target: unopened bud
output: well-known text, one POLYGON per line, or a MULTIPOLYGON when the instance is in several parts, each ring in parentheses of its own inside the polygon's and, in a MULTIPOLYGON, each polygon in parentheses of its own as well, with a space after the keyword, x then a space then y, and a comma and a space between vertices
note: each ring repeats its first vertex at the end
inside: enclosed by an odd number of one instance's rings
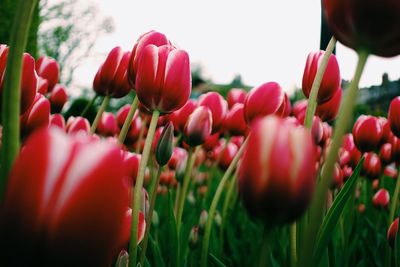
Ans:
POLYGON ((198 226, 194 226, 191 230, 191 231, 189 235, 189 248, 193 250, 197 247, 198 243, 199 236, 198 231, 199 233, 199 228, 198 226))
POLYGON ((174 129, 173 125, 170 121, 164 128, 158 141, 155 154, 157 162, 160 166, 163 166, 167 164, 171 157, 173 149, 173 145, 174 129))

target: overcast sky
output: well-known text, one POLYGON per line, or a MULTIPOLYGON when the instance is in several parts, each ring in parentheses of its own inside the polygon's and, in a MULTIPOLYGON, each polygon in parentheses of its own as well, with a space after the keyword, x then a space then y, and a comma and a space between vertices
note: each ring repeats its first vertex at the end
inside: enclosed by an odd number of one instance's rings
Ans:
MULTIPOLYGON (((319 50, 320 18, 320 0, 281 0, 277 1, 265 0, 256 1, 252 0, 241 1, 229 0, 204 0, 200 1, 186 0, 144 0, 140 1, 124 0, 97 0, 99 12, 102 16, 111 16, 116 30, 111 34, 99 38, 95 46, 95 53, 103 56, 89 59, 76 71, 75 84, 90 86, 94 75, 107 52, 117 45, 129 51, 141 34, 153 29, 165 33, 174 44, 188 52, 192 63, 200 63, 203 67, 205 76, 218 83, 230 83, 236 74, 241 74, 244 83, 255 86, 268 81, 276 81, 290 93, 295 86, 301 86, 302 74, 308 52, 319 50)), ((387 72, 392 80, 400 78, 400 57, 389 59, 370 57, 361 81, 361 86, 380 84, 382 73, 387 72)), ((356 55, 353 51, 337 44, 337 56, 343 78, 349 80, 353 73, 356 62, 356 55)))

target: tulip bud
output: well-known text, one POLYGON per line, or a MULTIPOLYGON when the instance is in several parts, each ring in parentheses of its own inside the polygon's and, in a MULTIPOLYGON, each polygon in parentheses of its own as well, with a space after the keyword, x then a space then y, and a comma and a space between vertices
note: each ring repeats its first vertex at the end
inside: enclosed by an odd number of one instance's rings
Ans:
POLYGON ((191 230, 189 236, 189 248, 193 250, 196 248, 199 242, 199 227, 197 226, 193 226, 191 230))
MULTIPOLYGON (((120 231, 119 245, 120 249, 127 249, 129 245, 131 233, 132 208, 127 208, 126 212, 125 212, 122 224, 122 228, 120 231)), ((146 225, 145 217, 144 212, 140 211, 139 212, 138 228, 137 239, 137 244, 139 244, 143 239, 145 231, 146 225)))
POLYGON ((377 208, 380 208, 387 209, 389 205, 390 197, 389 192, 385 189, 381 188, 383 189, 378 190, 373 197, 372 201, 373 205, 377 208))
POLYGON ((316 161, 316 151, 311 136, 310 132, 302 127, 298 127, 279 118, 274 116, 268 116, 260 120, 256 121, 251 130, 239 169, 238 183, 239 193, 247 210, 253 215, 265 219, 265 222, 271 225, 275 224, 288 223, 293 221, 304 212, 308 205, 314 190, 316 171, 315 167, 316 161))
POLYGON ((228 108, 230 109, 232 108, 234 104, 239 103, 244 104, 247 92, 243 89, 239 88, 233 88, 228 91, 227 98, 228 108))
POLYGON ((230 142, 225 145, 221 145, 215 148, 214 154, 215 156, 215 160, 219 161, 218 162, 218 166, 223 170, 226 170, 229 166, 236 154, 237 154, 238 148, 234 143, 230 142))
POLYGON ((392 165, 389 165, 384 168, 383 175, 384 175, 393 179, 397 179, 398 172, 396 168, 392 165))
POLYGON ((129 255, 127 251, 123 249, 119 254, 116 262, 115 267, 127 267, 129 264, 129 255))
POLYGON ((50 115, 50 104, 48 100, 44 96, 39 93, 37 93, 35 97, 34 101, 30 108, 23 114, 20 117, 21 132, 25 135, 27 135, 38 129, 42 127, 46 127, 49 125, 50 115))
POLYGON ((333 189, 335 188, 340 189, 343 185, 343 172, 338 163, 335 163, 334 168, 334 170, 332 180, 331 188, 333 189))
POLYGON ((390 143, 386 143, 382 145, 380 150, 379 155, 380 158, 382 163, 386 165, 391 163, 393 161, 392 152, 392 145, 390 143))
POLYGON ((216 92, 208 92, 208 93, 201 95, 199 98, 198 106, 204 106, 210 109, 212 116, 212 133, 216 133, 220 128, 221 127, 226 115, 228 111, 228 104, 220 94, 216 92))
POLYGON ((174 128, 173 124, 170 121, 164 128, 158 141, 155 154, 156 160, 159 165, 159 166, 163 166, 167 164, 170 159, 172 155, 173 148, 174 128))
POLYGON ((113 114, 109 112, 103 112, 98 124, 97 131, 100 135, 107 136, 113 136, 117 134, 118 132, 119 131, 117 122, 115 117, 114 114, 113 114))
POLYGON ((387 235, 387 240, 392 249, 393 248, 395 247, 395 243, 398 230, 399 218, 397 217, 391 224, 388 230, 387 235))
POLYGON ((379 177, 381 173, 382 169, 382 167, 380 159, 377 154, 373 153, 374 152, 370 152, 364 154, 365 159, 364 160, 361 172, 364 175, 368 178, 372 180, 379 177))
POLYGON ((247 126, 246 122, 244 118, 244 105, 239 103, 237 103, 229 110, 225 118, 223 125, 224 125, 224 129, 232 136, 242 136, 246 135, 247 130, 247 126))
POLYGON ((204 232, 205 227, 208 219, 208 212, 206 210, 202 210, 202 213, 201 211, 199 221, 198 228, 200 233, 203 234, 204 232))
POLYGON ((244 110, 246 122, 250 125, 257 118, 263 117, 277 112, 279 108, 284 100, 284 94, 283 90, 279 84, 275 82, 268 82, 254 88, 247 94, 246 99, 244 105, 244 110))
POLYGON ((297 118, 298 121, 304 121, 306 111, 308 103, 308 100, 304 99, 303 99, 294 103, 292 111, 293 115, 297 118))
POLYGON ((172 46, 166 45, 159 47, 150 44, 143 48, 143 51, 138 63, 136 78, 136 93, 141 103, 150 111, 158 110, 162 113, 170 113, 180 108, 185 104, 189 97, 191 92, 191 77, 189 57, 185 50, 176 49, 172 46))
POLYGON ((361 115, 357 120, 353 128, 353 132, 354 141, 358 149, 362 152, 367 152, 372 151, 377 148, 380 143, 382 138, 382 134, 383 134, 381 125, 379 121, 376 117, 367 115, 361 115))
POLYGON ((290 115, 291 111, 291 103, 289 98, 286 92, 284 94, 284 100, 283 100, 281 105, 278 110, 277 110, 275 114, 278 116, 283 117, 288 117, 290 115))
POLYGON ((50 94, 49 98, 51 105, 51 109, 52 113, 59 113, 62 109, 65 103, 67 102, 68 98, 65 87, 62 85, 58 84, 56 85, 55 85, 51 93, 50 94))
POLYGON ((213 122, 212 114, 208 108, 204 106, 198 106, 194 111, 189 117, 186 123, 184 130, 184 140, 188 145, 193 147, 204 143, 206 139, 210 136, 213 122))
POLYGON ((43 95, 46 95, 48 91, 49 84, 47 80, 38 76, 38 87, 37 91, 43 95))
POLYGON ((365 205, 366 204, 361 203, 358 207, 358 211, 361 215, 362 214, 364 213, 366 208, 365 205))
POLYGON ((50 117, 50 125, 53 126, 59 127, 60 129, 65 130, 66 123, 64 118, 61 114, 55 113, 57 114, 52 114, 50 117))
POLYGON ((334 94, 331 99, 321 104, 318 104, 316 110, 316 114, 320 117, 322 121, 333 121, 336 117, 338 113, 341 102, 342 94, 342 89, 339 87, 334 94))
POLYGON ((202 147, 207 151, 211 151, 212 150, 219 144, 219 141, 220 133, 215 133, 206 138, 205 142, 204 142, 202 147))
MULTIPOLYGON (((339 88, 341 79, 340 74, 339 66, 335 55, 331 54, 328 61, 318 92, 317 99, 318 104, 324 103, 330 100, 334 95, 339 88)), ((313 83, 317 72, 320 67, 325 51, 321 51, 316 52, 312 52, 308 55, 303 75, 302 84, 302 88, 304 95, 308 98, 310 94, 313 83)))
POLYGON ((47 80, 48 82, 48 91, 50 92, 52 91, 54 86, 58 83, 59 75, 59 66, 56 60, 50 57, 45 56, 41 56, 36 62, 36 70, 38 75, 42 78, 47 80))
POLYGON ((82 131, 86 133, 89 133, 90 129, 90 124, 88 120, 86 118, 78 116, 79 117, 72 117, 72 116, 68 118, 66 125, 66 129, 67 133, 70 133, 82 131))
POLYGON ((169 118, 170 120, 173 124, 176 131, 183 132, 184 128, 185 125, 188 118, 193 112, 196 108, 197 104, 194 100, 190 99, 189 99, 183 107, 169 114, 169 118))
POLYGON ((390 104, 388 114, 388 120, 390 124, 391 131, 396 135, 396 137, 400 138, 400 96, 398 96, 393 99, 390 104))

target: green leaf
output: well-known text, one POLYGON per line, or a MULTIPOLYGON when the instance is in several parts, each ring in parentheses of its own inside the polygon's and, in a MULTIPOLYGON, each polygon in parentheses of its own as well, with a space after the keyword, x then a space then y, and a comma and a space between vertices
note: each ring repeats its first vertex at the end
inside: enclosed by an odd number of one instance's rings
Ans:
POLYGON ((221 262, 218 258, 211 253, 209 254, 210 258, 215 265, 215 266, 220 267, 226 267, 226 265, 221 262))
POLYGON ((165 267, 165 263, 163 259, 159 248, 155 242, 151 235, 149 237, 149 242, 151 253, 153 257, 152 258, 154 261, 154 266, 165 267))
POLYGON ((324 218, 322 225, 321 225, 318 233, 316 246, 314 251, 313 262, 314 260, 314 265, 318 265, 319 261, 331 238, 338 221, 347 202, 350 198, 354 192, 355 185, 364 160, 362 157, 358 164, 354 170, 352 175, 347 181, 337 196, 328 212, 324 218))
POLYGON ((174 207, 172 199, 170 193, 168 193, 168 216, 167 221, 168 225, 167 230, 167 238, 169 246, 167 250, 171 253, 168 253, 168 257, 166 260, 168 266, 173 266, 173 267, 177 266, 177 262, 178 242, 178 238, 176 222, 174 213, 173 209, 174 207))

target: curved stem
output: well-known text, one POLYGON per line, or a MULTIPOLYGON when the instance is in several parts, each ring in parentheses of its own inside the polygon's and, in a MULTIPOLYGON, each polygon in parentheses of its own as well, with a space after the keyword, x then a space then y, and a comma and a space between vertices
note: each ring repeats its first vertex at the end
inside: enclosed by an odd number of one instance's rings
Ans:
POLYGON ((206 267, 207 265, 208 252, 210 236, 215 213, 226 182, 231 175, 235 168, 247 144, 248 139, 246 138, 239 150, 230 164, 228 168, 224 174, 218 186, 210 207, 206 224, 202 247, 201 256, 201 260, 200 267, 206 267))
POLYGON ((105 96, 101 105, 91 126, 90 131, 91 134, 94 134, 97 128, 97 126, 103 113, 108 105, 108 104, 110 100, 110 96, 106 95, 108 96, 105 96))
MULTIPOLYGON (((118 139, 120 144, 123 144, 124 142, 128 131, 133 117, 138 106, 138 99, 137 95, 136 95, 132 103, 126 119, 119 135, 118 139)), ((154 113, 153 114, 154 116, 154 113)))
POLYGON ((196 152, 197 152, 199 147, 196 147, 194 151, 193 152, 193 148, 190 148, 186 167, 185 172, 183 183, 179 197, 176 222, 177 220, 177 228, 178 234, 179 236, 181 222, 182 220, 182 216, 185 202, 191 178, 193 168, 195 161, 196 156, 196 152))
POLYGON ((151 121, 146 139, 144 148, 139 167, 139 172, 136 181, 134 191, 132 195, 132 209, 131 232, 131 236, 129 250, 129 257, 130 255, 129 264, 130 267, 136 267, 137 247, 137 236, 138 228, 139 210, 144 177, 147 164, 151 150, 152 143, 153 141, 158 119, 160 114, 156 109, 153 113, 151 121))
POLYGON ((150 204, 149 211, 146 220, 146 226, 141 253, 140 260, 140 266, 144 266, 144 262, 148 243, 150 232, 150 230, 152 219, 154 208, 157 196, 157 191, 160 179, 161 171, 162 171, 162 167, 161 165, 158 169, 156 176, 155 182, 152 190, 150 204))
POLYGON ((145 130, 146 128, 148 117, 146 117, 148 116, 144 117, 141 129, 140 130, 138 139, 136 144, 135 153, 140 153, 142 138, 143 140, 145 130))
POLYGON ((400 187, 400 168, 399 166, 398 172, 398 176, 396 182, 395 190, 392 198, 392 202, 390 207, 390 211, 388 219, 388 226, 390 226, 394 219, 398 201, 399 197, 400 187))
POLYGON ((96 99, 97 99, 99 95, 95 94, 93 98, 89 101, 82 112, 80 116, 83 117, 85 116, 87 112, 94 103, 96 99))
POLYGON ((341 145, 343 136, 351 121, 353 108, 354 104, 355 104, 358 92, 358 85, 366 62, 369 54, 361 50, 359 53, 359 57, 354 77, 348 89, 344 100, 340 107, 339 116, 334 129, 333 139, 330 148, 327 158, 321 172, 321 178, 312 201, 310 209, 310 223, 305 232, 303 239, 301 256, 297 266, 310 266, 316 238, 320 225, 322 221, 324 208, 326 197, 331 181, 334 165, 337 159, 338 152, 341 145))
POLYGON ((21 81, 23 62, 22 58, 26 45, 32 18, 33 12, 38 0, 18 0, 16 13, 13 19, 13 25, 11 30, 10 45, 4 79, 4 86, 2 98, 2 122, 3 126, 2 133, 1 164, 0 193, 0 203, 5 190, 8 174, 19 151, 20 143, 19 137, 20 137, 19 117, 20 113, 21 81))
POLYGON ((316 110, 317 104, 317 98, 320 85, 323 77, 330 57, 335 47, 336 41, 335 37, 332 37, 329 42, 325 52, 322 59, 321 63, 318 68, 317 72, 314 79, 310 93, 307 107, 304 124, 306 128, 310 129, 312 125, 312 121, 316 110))

